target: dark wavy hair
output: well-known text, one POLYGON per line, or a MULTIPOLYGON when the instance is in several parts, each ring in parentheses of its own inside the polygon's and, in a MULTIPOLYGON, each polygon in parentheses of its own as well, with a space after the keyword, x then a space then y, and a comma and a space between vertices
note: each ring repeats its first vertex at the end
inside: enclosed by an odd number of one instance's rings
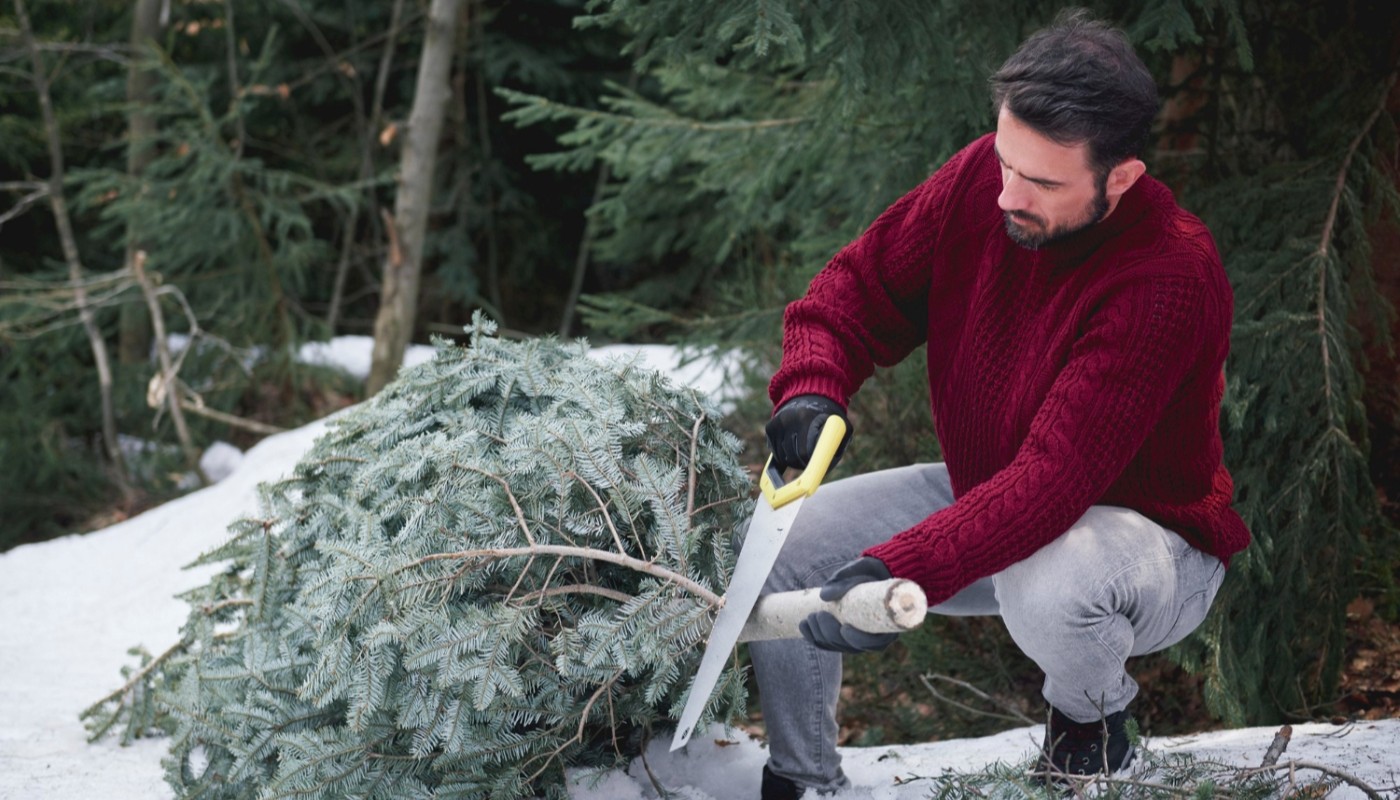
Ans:
POLYGON ((1004 106, 1021 121, 1060 145, 1088 144, 1090 167, 1101 177, 1126 158, 1141 155, 1159 106, 1157 87, 1150 73, 1123 32, 1093 18, 1083 9, 1069 9, 1060 13, 1051 25, 1031 35, 990 79, 995 114, 1004 106))

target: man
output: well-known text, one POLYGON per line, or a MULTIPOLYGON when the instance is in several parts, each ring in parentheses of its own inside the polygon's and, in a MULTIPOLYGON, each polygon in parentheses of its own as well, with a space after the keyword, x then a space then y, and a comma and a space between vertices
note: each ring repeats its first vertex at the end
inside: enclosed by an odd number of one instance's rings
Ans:
MULTIPOLYGON (((820 586, 829 600, 861 582, 899 576, 919 582, 938 614, 1000 614, 1016 644, 1043 669, 1050 714, 1040 772, 1113 772, 1133 758, 1124 725, 1138 687, 1123 667, 1127 658, 1166 648, 1203 621, 1231 556, 1247 546, 1250 534, 1231 505, 1233 483, 1223 464, 1218 419, 1232 311, 1231 291, 1209 232, 1146 169, 1140 158, 1158 103, 1154 82, 1123 34, 1076 11, 1030 37, 991 79, 997 131, 970 144, 843 248, 785 313, 784 358, 769 387, 776 410, 766 429, 777 464, 804 467, 824 419, 838 414, 876 365, 893 365, 926 341, 933 419, 946 461, 867 474, 826 485, 804 505, 764 592, 820 586)), ((818 613, 802 623, 805 639, 750 644, 770 745, 763 786, 765 800, 829 792, 846 785, 835 747, 841 653, 881 649, 896 637, 863 633, 818 613)))

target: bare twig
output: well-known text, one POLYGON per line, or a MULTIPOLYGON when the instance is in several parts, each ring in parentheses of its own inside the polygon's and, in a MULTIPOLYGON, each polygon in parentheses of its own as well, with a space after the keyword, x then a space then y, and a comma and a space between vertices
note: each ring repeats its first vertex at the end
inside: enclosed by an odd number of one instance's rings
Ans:
POLYGON ((1331 357, 1327 334, 1326 292, 1328 259, 1335 227, 1351 164, 1359 148, 1386 107, 1398 73, 1391 73, 1379 102, 1350 144, 1337 175, 1331 200, 1315 254, 1318 261, 1318 279, 1317 302, 1318 332, 1322 349, 1324 393, 1330 408, 1333 390, 1330 369, 1331 357))
POLYGON ((620 603, 625 603, 631 601, 632 597, 620 591, 586 584, 570 584, 543 589, 524 595, 520 598, 521 603, 540 598, 569 594, 590 594, 602 596, 620 603))
POLYGON ((651 767, 647 758, 647 753, 649 748, 644 746, 641 750, 640 756, 644 770, 653 788, 657 791, 658 797, 664 798, 668 798, 672 796, 671 791, 664 785, 651 767))
MULTIPOLYGON (((576 479, 579 485, 583 486, 594 499, 611 534, 618 551, 625 554, 626 550, 619 533, 608 509, 606 501, 601 497, 591 484, 585 480, 575 472, 570 471, 564 476, 576 479)), ((639 550, 645 557, 645 549, 639 550)), ((638 546, 642 546, 640 540, 637 540, 638 546)))
POLYGON ((1268 767, 1276 764, 1290 742, 1292 734, 1292 729, 1290 725, 1284 725, 1278 731, 1266 751, 1261 763, 1261 767, 1268 767))
POLYGON ((723 602, 721 597, 688 577, 651 562, 609 551, 569 546, 551 545, 532 545, 527 547, 511 548, 487 548, 431 554, 401 567, 399 571, 423 565, 432 561, 470 559, 493 559, 553 555, 607 562, 650 575, 672 583, 688 591, 713 607, 718 608, 723 602))
POLYGON ((508 482, 499 476, 495 475, 476 467, 458 462, 454 462, 454 466, 467 471, 477 473, 498 483, 505 491, 508 499, 513 509, 518 523, 527 541, 532 547, 535 543, 531 530, 523 511, 516 498, 508 482))
MULTIPOLYGON (((1195 787, 1187 786, 1177 786, 1135 778, 1115 777, 1102 774, 1082 775, 1056 770, 1038 770, 1028 773, 1028 777, 1052 780, 1068 784, 1067 788, 1072 787, 1073 796, 1080 797, 1088 795, 1084 790, 1093 785, 1134 786, 1168 793, 1173 796, 1194 797, 1197 793, 1195 787)), ((1227 788, 1218 786, 1213 788, 1213 797, 1232 797, 1235 793, 1227 788)))
POLYGON ((697 459, 698 441, 700 428, 706 418, 705 414, 701 413, 697 417, 692 427, 690 441, 690 455, 688 463, 687 490, 687 500, 686 513, 688 519, 693 519, 695 512, 695 495, 697 487, 697 459))
POLYGON ((95 713, 104 704, 111 701, 117 700, 133 689, 154 671, 179 652, 189 644, 189 640, 182 638, 138 671, 124 684, 91 705, 79 716, 86 717, 95 713))
POLYGON ((146 255, 144 251, 136 251, 131 263, 133 272, 142 289, 151 318, 160 369, 158 377, 164 396, 167 405, 181 446, 184 451, 189 469, 195 471, 204 486, 210 483, 199 464, 199 453, 195 447, 183 414, 183 409, 174 386, 178 370, 172 361, 167 340, 163 313, 160 308, 154 284, 144 270, 146 255))
POLYGON ((87 308, 96 309, 118 304, 118 298, 134 286, 135 282, 127 270, 119 270, 94 277, 85 277, 76 285, 70 280, 51 282, 20 276, 12 280, 0 280, 0 307, 15 306, 19 312, 12 317, 0 321, 0 332, 20 338, 33 338, 64 327, 82 322, 80 315, 73 313, 80 311, 84 304, 78 300, 80 287, 87 308))
POLYGON ((32 71, 31 78, 39 102, 51 166, 47 194, 55 221, 82 323, 90 345, 98 373, 102 417, 104 450, 114 469, 119 487, 130 500, 132 494, 117 437, 112 373, 105 339, 98 325, 95 313, 88 303, 83 284, 84 270, 62 186, 65 179, 65 171, 59 124, 52 102, 49 79, 24 0, 13 0, 23 42, 29 53, 32 71))
POLYGON ((941 674, 930 673, 920 676, 920 680, 937 699, 971 713, 983 716, 1020 722, 1026 724, 1037 724, 1036 720, 1032 719, 1017 709, 996 698, 989 695, 970 683, 941 674), (1011 713, 1001 714, 977 709, 954 700, 941 693, 933 684, 934 680, 954 684, 982 699, 999 706, 1011 713))
POLYGON ((206 406, 201 396, 186 389, 190 397, 180 397, 179 402, 182 409, 194 414, 254 433, 265 435, 272 435, 285 432, 284 428, 220 411, 206 406))
POLYGON ((1291 760, 1280 764, 1260 767, 1242 771, 1238 773, 1240 777, 1247 777, 1258 774, 1283 770, 1293 771, 1299 769, 1312 770, 1338 779, 1358 789, 1374 800, 1386 800, 1383 796, 1375 789, 1358 777, 1336 768, 1310 761, 1298 760, 1291 760))
POLYGON ((0 226, 22 214, 29 207, 47 198, 49 193, 49 186, 45 184, 31 184, 32 191, 22 197, 9 209, 0 215, 0 226))

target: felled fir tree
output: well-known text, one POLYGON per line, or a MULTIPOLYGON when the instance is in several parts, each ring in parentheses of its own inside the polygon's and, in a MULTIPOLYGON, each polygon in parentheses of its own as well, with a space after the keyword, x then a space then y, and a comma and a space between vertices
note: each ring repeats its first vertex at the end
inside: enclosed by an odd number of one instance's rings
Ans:
MULTIPOLYGON (((749 480, 736 458, 740 446, 708 399, 632 362, 596 363, 581 344, 497 339, 492 322, 476 317, 466 348, 441 343, 434 361, 403 372, 383 393, 337 419, 284 482, 262 486, 259 513, 234 524, 231 540, 199 561, 228 567, 187 597, 192 609, 180 644, 87 714, 96 735, 120 723, 131 735, 156 724, 172 734, 166 777, 180 797, 223 798, 471 798, 562 797, 565 767, 620 764, 679 712, 718 598, 728 581, 736 523, 747 517, 749 480)), ((726 719, 743 711, 743 682, 731 671, 710 709, 726 719)))

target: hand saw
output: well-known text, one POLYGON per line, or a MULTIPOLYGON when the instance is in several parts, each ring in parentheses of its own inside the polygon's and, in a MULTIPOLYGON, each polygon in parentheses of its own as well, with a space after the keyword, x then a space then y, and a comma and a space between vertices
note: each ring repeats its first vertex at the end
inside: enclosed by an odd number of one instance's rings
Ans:
POLYGON ((761 491, 728 588, 712 628, 706 649, 694 679, 670 749, 674 752, 688 742, 744 626, 804 500, 814 493, 824 478, 846 431, 845 420, 833 415, 825 421, 813 454, 803 472, 793 481, 785 482, 770 455, 760 480, 761 491))

